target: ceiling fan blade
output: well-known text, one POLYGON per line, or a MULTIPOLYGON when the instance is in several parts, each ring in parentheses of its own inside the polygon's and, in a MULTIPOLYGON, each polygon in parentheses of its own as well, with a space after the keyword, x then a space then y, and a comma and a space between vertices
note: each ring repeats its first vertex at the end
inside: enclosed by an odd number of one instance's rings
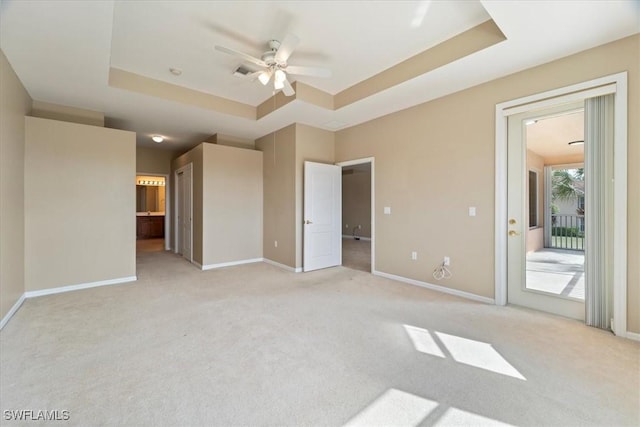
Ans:
POLYGON ((288 34, 281 43, 276 53, 275 58, 276 62, 281 63, 286 62, 300 41, 297 36, 292 34, 288 34))
POLYGON ((236 51, 228 48, 216 45, 215 48, 216 50, 232 55, 237 56, 247 61, 258 65, 264 67, 268 67, 268 65, 262 60, 241 52, 236 51))
POLYGON ((316 67, 294 66, 287 66, 285 70, 289 74, 309 76, 327 78, 331 77, 332 74, 331 70, 323 68, 316 67))
POLYGON ((285 96, 291 96, 295 94, 295 91, 290 83, 286 78, 283 82, 284 86, 282 90, 285 96))
POLYGON ((246 76, 247 79, 251 81, 255 81, 263 72, 264 71, 258 71, 251 73, 246 76))

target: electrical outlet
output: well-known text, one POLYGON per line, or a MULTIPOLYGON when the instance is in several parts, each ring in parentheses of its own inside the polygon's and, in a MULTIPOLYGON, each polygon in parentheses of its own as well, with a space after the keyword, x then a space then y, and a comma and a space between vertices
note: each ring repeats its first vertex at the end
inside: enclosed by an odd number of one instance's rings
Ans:
POLYGON ((278 245, 278 241, 276 241, 278 240, 274 241, 274 247, 276 247, 277 249, 278 245))
POLYGON ((356 226, 359 228, 357 229, 362 229, 362 226, 360 225, 356 226))
POLYGON ((450 257, 446 256, 444 258, 444 264, 445 266, 449 266, 450 264, 450 257))
POLYGON ((348 224, 347 224, 345 224, 345 228, 347 228, 348 230, 349 226, 348 224))
POLYGON ((413 251, 411 255, 412 260, 415 260, 413 261, 417 260, 418 256, 418 255, 416 251, 413 251))

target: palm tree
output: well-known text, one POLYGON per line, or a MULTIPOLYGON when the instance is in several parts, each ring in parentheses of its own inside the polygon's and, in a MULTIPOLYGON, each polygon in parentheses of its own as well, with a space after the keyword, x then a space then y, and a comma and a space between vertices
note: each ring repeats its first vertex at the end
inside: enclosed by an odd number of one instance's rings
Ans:
POLYGON ((577 200, 579 196, 584 196, 584 168, 579 168, 577 169, 570 169, 554 170, 552 178, 552 195, 554 200, 567 201, 577 200))
MULTIPOLYGON (((584 197, 584 168, 579 168, 575 169, 561 169, 553 171, 552 180, 552 201, 578 201, 580 197, 584 197)), ((584 208, 579 205, 575 212, 579 215, 584 215, 584 208)), ((558 209, 552 202, 551 208, 552 214, 556 213, 557 213, 558 209)), ((556 217, 552 215, 552 224, 555 225, 556 221, 556 217)))

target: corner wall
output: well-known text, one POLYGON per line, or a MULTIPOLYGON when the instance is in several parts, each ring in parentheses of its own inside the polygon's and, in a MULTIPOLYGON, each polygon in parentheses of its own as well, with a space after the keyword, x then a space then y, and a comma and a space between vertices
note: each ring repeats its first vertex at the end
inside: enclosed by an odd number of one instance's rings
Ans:
POLYGON ((203 267, 226 263, 258 259, 263 257, 263 163, 263 152, 250 149, 205 143, 203 147, 203 237, 203 267))
POLYGON ((171 173, 171 167, 173 159, 177 157, 177 153, 173 151, 161 149, 156 149, 144 147, 136 147, 136 169, 138 173, 169 174, 171 173))
POLYGON ((303 226, 304 204, 304 161, 310 161, 320 163, 334 164, 335 160, 335 133, 330 131, 325 130, 301 124, 296 124, 295 159, 295 206, 296 210, 295 214, 296 254, 296 268, 302 268, 303 264, 303 226))
MULTIPOLYGON (((193 251, 192 255, 195 262, 203 266, 203 161, 204 143, 194 148, 173 160, 170 178, 170 187, 173 194, 170 194, 171 204, 171 217, 173 222, 177 216, 175 205, 175 184, 175 171, 192 162, 193 183, 192 181, 192 226, 193 230, 192 239, 193 251)), ((171 229, 172 234, 170 239, 175 251, 175 245, 172 225, 171 229)))
POLYGON ((12 68, 3 52, 0 49, 0 237, 0 319, 4 319, 11 309, 20 299, 24 292, 24 274, 25 270, 24 247, 24 177, 25 147, 25 116, 30 113, 32 100, 12 68))
POLYGON ((292 268, 296 267, 296 245, 295 212, 296 171, 295 164, 296 125, 292 124, 273 133, 264 136, 256 140, 256 148, 263 152, 263 227, 264 231, 263 246, 263 257, 270 260, 292 268))
POLYGON ((25 145, 25 291, 36 291, 66 286, 135 278, 135 162, 135 133, 86 125, 32 117, 26 117, 25 145))

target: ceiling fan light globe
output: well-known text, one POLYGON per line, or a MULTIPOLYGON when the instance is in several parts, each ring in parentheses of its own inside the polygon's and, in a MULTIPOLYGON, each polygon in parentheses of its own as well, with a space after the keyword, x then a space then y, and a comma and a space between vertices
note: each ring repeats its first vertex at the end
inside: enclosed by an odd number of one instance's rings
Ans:
POLYGON ((286 74, 281 70, 279 69, 275 71, 275 81, 278 82, 283 83, 286 78, 286 74))
POLYGON ((267 85, 271 77, 271 74, 267 72, 262 72, 258 77, 259 81, 264 85, 267 85))

